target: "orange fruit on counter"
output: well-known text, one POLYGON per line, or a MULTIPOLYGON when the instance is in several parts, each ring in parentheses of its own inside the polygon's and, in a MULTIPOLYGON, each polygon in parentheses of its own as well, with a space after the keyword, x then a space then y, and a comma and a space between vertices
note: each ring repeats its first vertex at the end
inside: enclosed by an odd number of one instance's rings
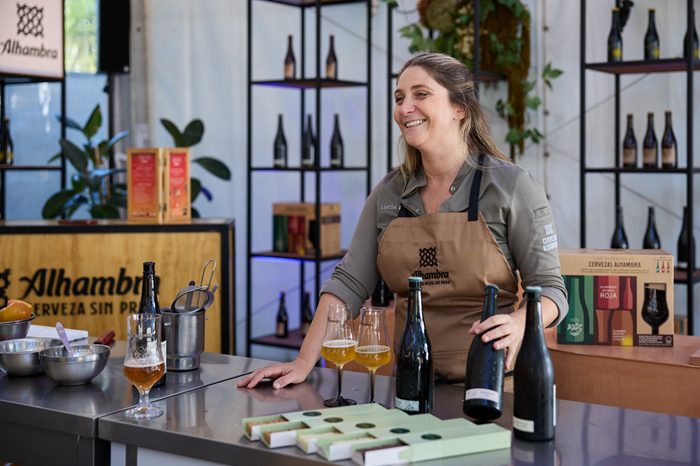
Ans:
POLYGON ((0 310, 0 322, 8 322, 31 318, 31 313, 32 305, 20 300, 8 300, 8 306, 0 310))

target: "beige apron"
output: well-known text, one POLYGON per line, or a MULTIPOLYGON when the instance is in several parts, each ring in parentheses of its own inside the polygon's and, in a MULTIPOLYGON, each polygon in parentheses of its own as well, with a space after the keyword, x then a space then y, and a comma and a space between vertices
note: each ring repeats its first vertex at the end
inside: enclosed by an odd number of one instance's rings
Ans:
MULTIPOLYGON (((377 266, 381 275, 391 290, 397 294, 393 346, 396 355, 406 319, 409 275, 423 277, 422 292, 424 316, 433 352, 435 373, 451 382, 464 381, 465 377, 467 354, 473 338, 468 332, 474 322, 480 320, 483 305, 485 285, 492 284, 499 286, 497 313, 509 313, 515 310, 518 286, 510 266, 478 209, 478 195, 483 171, 478 170, 473 181, 468 213, 438 213, 415 217, 407 217, 405 207, 401 206, 398 217, 389 224, 378 246, 377 266)), ((481 155, 479 165, 484 163, 481 155)))

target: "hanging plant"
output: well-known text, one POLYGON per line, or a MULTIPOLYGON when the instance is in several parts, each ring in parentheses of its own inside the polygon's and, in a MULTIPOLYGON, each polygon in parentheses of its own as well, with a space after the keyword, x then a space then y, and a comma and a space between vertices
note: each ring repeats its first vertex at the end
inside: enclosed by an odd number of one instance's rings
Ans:
MULTIPOLYGON (((428 51, 437 51, 445 53, 461 61, 472 69, 474 45, 474 1, 480 1, 479 36, 481 46, 480 55, 480 69, 505 75, 508 86, 508 97, 506 101, 499 99, 496 108, 497 113, 508 122, 509 130, 505 141, 511 145, 511 158, 515 159, 515 146, 522 155, 527 138, 536 144, 544 137, 538 129, 528 123, 526 109, 537 110, 542 100, 534 94, 536 81, 528 81, 530 62, 530 13, 520 0, 420 0, 417 5, 419 21, 399 29, 403 36, 410 39, 409 52, 428 51)), ((562 74, 562 70, 554 69, 549 62, 542 73, 542 78, 547 86, 551 88, 551 81, 562 74)), ((395 0, 384 0, 394 5, 395 0)))

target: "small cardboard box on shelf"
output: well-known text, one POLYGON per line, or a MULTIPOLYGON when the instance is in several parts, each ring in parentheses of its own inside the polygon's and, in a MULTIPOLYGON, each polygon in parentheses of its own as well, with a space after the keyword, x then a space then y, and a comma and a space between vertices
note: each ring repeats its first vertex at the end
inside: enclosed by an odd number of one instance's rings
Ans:
POLYGON ((585 344, 619 346, 648 346, 671 347, 674 340, 673 295, 673 256, 663 250, 582 249, 560 248, 559 253, 562 274, 568 294, 569 310, 566 317, 557 328, 557 342, 561 344, 585 344))
MULTIPOLYGON (((311 203, 274 203, 273 208, 273 252, 289 252, 299 254, 315 254, 315 246, 312 241, 313 235, 317 226, 315 204, 311 203)), ((340 204, 334 203, 320 205, 321 222, 320 233, 320 248, 322 257, 340 253, 340 204)))

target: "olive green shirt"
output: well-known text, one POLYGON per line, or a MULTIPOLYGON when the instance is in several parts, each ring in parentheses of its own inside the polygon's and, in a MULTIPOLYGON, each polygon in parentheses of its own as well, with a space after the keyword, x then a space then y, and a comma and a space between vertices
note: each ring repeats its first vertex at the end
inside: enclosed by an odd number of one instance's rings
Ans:
MULTIPOLYGON (((522 279, 521 287, 542 286, 542 294, 558 305, 559 317, 549 326, 555 326, 564 319, 568 310, 567 293, 560 271, 556 231, 552 214, 543 188, 535 178, 525 169, 490 156, 485 156, 478 206, 487 225, 507 260, 517 282, 522 279)), ((400 172, 394 169, 371 191, 360 216, 348 252, 321 289, 321 293, 331 293, 353 306, 354 314, 358 314, 363 302, 371 295, 379 278, 377 266, 378 244, 391 221, 398 216, 399 205, 403 205, 414 216, 426 215, 418 189, 426 184, 425 174, 420 172, 405 182, 400 172)), ((440 212, 467 212, 471 188, 476 169, 471 162, 465 162, 450 187, 451 196, 441 204, 440 212)))

